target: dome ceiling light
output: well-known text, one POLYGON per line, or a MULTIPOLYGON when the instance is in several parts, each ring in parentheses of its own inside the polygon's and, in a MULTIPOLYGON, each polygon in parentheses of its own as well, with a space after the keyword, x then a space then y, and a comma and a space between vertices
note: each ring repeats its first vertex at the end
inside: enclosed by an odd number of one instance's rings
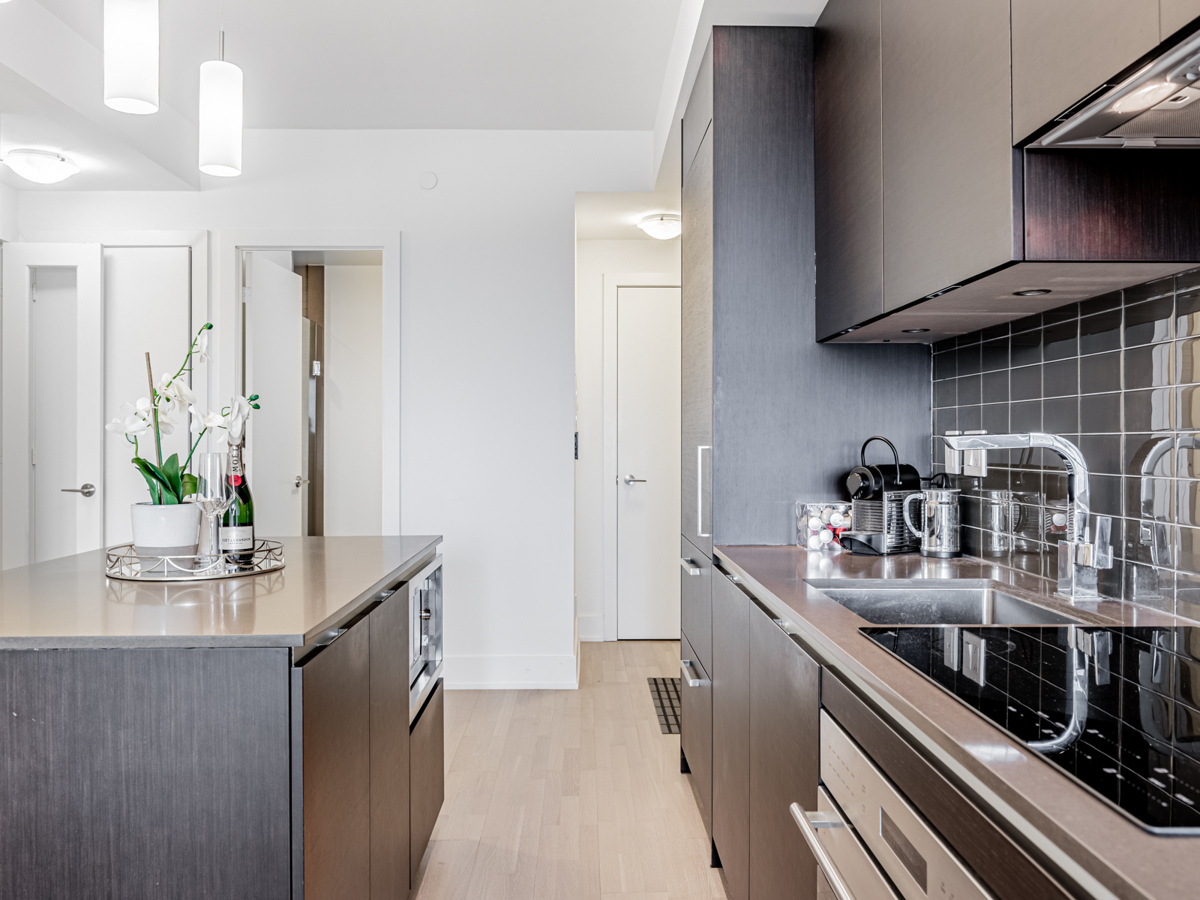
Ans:
POLYGON ((159 0, 104 0, 103 27, 104 102, 109 107, 120 112, 142 115, 156 113, 159 108, 159 0))
POLYGON ((0 161, 19 176, 29 181, 40 184, 52 184, 60 182, 79 172, 80 168, 76 163, 56 152, 45 150, 20 148, 7 151, 0 161))
POLYGON ((678 214, 664 213, 656 213, 644 217, 637 223, 638 227, 651 237, 661 240, 668 240, 680 236, 682 229, 681 218, 678 214))

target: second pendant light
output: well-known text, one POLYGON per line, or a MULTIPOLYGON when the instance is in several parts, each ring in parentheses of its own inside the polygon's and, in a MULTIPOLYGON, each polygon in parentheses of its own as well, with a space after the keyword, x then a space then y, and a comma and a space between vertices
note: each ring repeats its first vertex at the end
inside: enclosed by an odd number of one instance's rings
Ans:
POLYGON ((243 86, 242 69, 224 60, 224 32, 221 32, 219 59, 202 62, 200 69, 199 110, 199 170, 205 174, 228 177, 240 175, 242 170, 243 86))

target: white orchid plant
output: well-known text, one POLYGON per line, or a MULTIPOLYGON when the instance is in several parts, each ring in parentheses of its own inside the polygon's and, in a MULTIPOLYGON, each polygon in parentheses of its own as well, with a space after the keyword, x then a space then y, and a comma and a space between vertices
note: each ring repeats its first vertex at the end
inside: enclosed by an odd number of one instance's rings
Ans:
POLYGON ((197 478, 188 472, 192 457, 204 437, 211 431, 219 443, 235 446, 244 443, 246 423, 252 409, 259 409, 258 395, 234 398, 230 405, 217 412, 199 409, 196 405, 197 399, 186 379, 194 364, 208 362, 208 333, 214 326, 207 322, 197 333, 179 369, 172 374, 164 375, 155 385, 148 352, 146 360, 150 396, 123 405, 124 415, 113 419, 106 427, 109 432, 120 434, 134 447, 133 464, 145 478, 154 505, 170 505, 183 503, 185 498, 196 493, 197 478), (177 452, 164 461, 162 457, 162 436, 173 434, 179 418, 191 414, 190 432, 196 435, 186 460, 181 464, 177 452), (153 437, 155 462, 141 456, 140 439, 153 437))

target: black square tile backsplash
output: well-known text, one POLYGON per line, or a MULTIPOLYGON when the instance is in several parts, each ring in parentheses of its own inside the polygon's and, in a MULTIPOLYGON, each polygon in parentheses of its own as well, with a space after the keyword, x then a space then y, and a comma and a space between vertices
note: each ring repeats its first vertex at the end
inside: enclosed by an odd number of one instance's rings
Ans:
MULTIPOLYGON (((1092 472, 1092 505, 1095 513, 1113 517, 1114 569, 1101 573, 1101 593, 1200 619, 1200 273, 1198 269, 939 343, 933 347, 934 432, 982 429, 992 433, 1042 431, 1063 435, 1080 446, 1092 472)), ((1067 482, 1059 458, 1045 450, 990 454, 988 478, 959 478, 964 500, 964 548, 973 555, 1003 557, 1013 567, 1055 578, 1067 482), (1012 511, 1002 533, 994 530, 997 506, 1008 504, 1012 511)), ((933 472, 944 470, 943 444, 935 439, 933 472)))

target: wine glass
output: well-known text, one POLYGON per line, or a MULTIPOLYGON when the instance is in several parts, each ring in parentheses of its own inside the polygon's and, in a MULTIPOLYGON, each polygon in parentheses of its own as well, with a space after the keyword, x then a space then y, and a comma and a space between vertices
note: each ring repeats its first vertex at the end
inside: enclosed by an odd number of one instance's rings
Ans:
POLYGON ((220 556, 218 518, 232 505, 234 495, 230 479, 229 453, 219 452, 196 454, 197 492, 198 502, 206 518, 206 555, 210 561, 216 561, 220 556))

